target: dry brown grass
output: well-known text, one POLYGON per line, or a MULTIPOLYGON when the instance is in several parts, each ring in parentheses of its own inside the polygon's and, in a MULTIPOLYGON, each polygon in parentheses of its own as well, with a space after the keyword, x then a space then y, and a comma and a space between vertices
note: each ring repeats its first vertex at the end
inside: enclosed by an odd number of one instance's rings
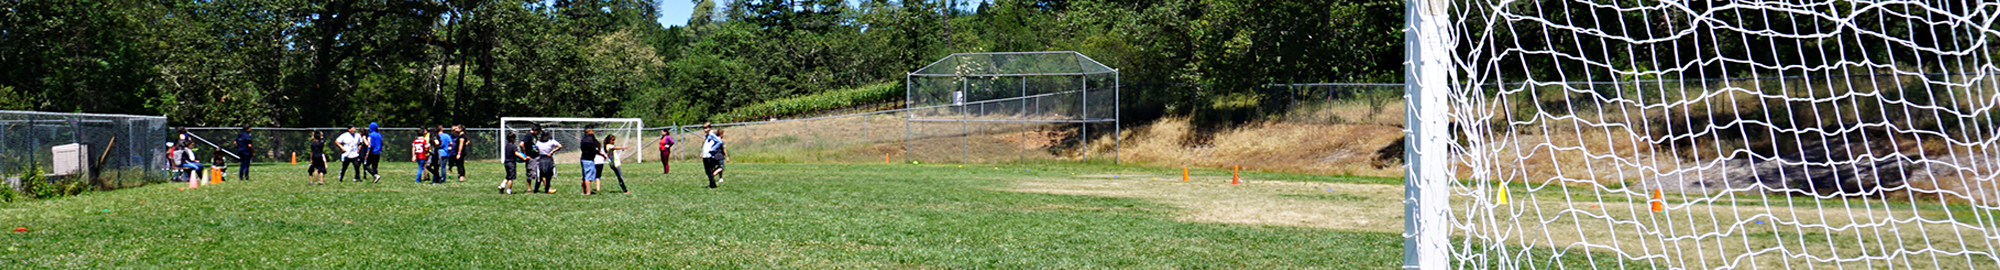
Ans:
MULTIPOLYGON (((1934 261, 1929 252, 1988 251, 1992 245, 1982 238, 1982 228, 1901 220, 1915 215, 1938 220, 1947 214, 1942 210, 1893 208, 1857 203, 1814 205, 1778 200, 1739 199, 1676 207, 1664 212, 1651 212, 1646 202, 1622 199, 1596 200, 1587 195, 1552 196, 1550 191, 1516 191, 1512 202, 1481 210, 1512 218, 1462 220, 1458 226, 1471 226, 1503 245, 1536 247, 1542 257, 1559 248, 1577 248, 1595 255, 1663 256, 1671 260, 1654 259, 1649 263, 1699 269, 1712 269, 1731 266, 1741 269, 1821 269, 1842 268, 1993 269, 2000 264, 1970 256, 1939 254, 1934 261), (1873 258, 1865 261, 1828 262, 1824 258, 1890 257, 1894 259, 1873 258), (1802 227, 1796 223, 1825 224, 1832 228, 1802 227), (1893 225, 1870 226, 1873 222, 1893 225)), ((1198 178, 1187 183, 1172 178, 1125 174, 1116 179, 1089 175, 1065 179, 1034 179, 1019 181, 1006 191, 1144 199, 1178 207, 1180 220, 1194 222, 1283 226, 1357 231, 1401 232, 1403 223, 1402 186, 1390 185, 1246 180, 1243 185, 1229 185, 1224 177, 1198 178)), ((1465 229, 1454 233, 1465 237, 1465 229)))
MULTIPOLYGON (((1561 181, 1573 183, 1593 183, 1603 185, 1612 185, 1642 178, 1647 172, 1641 166, 1658 166, 1672 168, 1681 161, 1656 153, 1655 145, 1626 131, 1583 128, 1559 123, 1540 126, 1544 129, 1500 134, 1506 136, 1492 140, 1506 143, 1489 145, 1492 151, 1473 151, 1488 155, 1498 155, 1497 159, 1466 158, 1470 160, 1507 160, 1513 163, 1477 164, 1460 164, 1472 166, 1483 166, 1487 173, 1496 173, 1494 179, 1507 179, 1513 182, 1534 182, 1561 181)), ((1468 176, 1481 172, 1470 167, 1461 167, 1458 174, 1468 176)))
POLYGON ((1335 101, 1300 104, 1300 107, 1284 114, 1281 119, 1288 122, 1370 125, 1401 126, 1405 124, 1406 104, 1400 100, 1387 101, 1380 104, 1371 104, 1367 101, 1361 100, 1339 100, 1335 101))
POLYGON ((1121 179, 1099 179, 1079 180, 1045 179, 1018 182, 1007 191, 1147 199, 1182 208, 1181 220, 1196 222, 1286 226, 1361 231, 1402 232, 1402 190, 1400 186, 1386 185, 1260 181, 1250 180, 1241 185, 1230 185, 1228 177, 1197 177, 1194 181, 1182 182, 1176 177, 1153 177, 1141 175, 1121 175, 1121 179))
MULTIPOLYGON (((1392 177, 1402 175, 1399 166, 1378 166, 1377 151, 1392 144, 1402 136, 1400 127, 1380 125, 1272 123, 1251 124, 1243 127, 1219 132, 1205 145, 1186 145, 1195 129, 1186 119, 1168 118, 1151 124, 1126 130, 1122 154, 1126 161, 1158 166, 1177 167, 1183 166, 1221 168, 1240 165, 1249 170, 1392 177)), ((1112 141, 1100 140, 1092 143, 1092 151, 1101 155, 1111 155, 1112 141)))

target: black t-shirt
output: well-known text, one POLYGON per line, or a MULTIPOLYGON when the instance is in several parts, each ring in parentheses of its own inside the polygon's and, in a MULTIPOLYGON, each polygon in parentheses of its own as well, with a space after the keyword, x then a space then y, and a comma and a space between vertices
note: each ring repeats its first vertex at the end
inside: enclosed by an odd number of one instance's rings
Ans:
POLYGON ((530 158, 535 158, 540 156, 539 151, 535 150, 529 150, 534 148, 536 144, 535 136, 524 136, 521 142, 523 146, 527 147, 527 149, 515 149, 518 150, 527 150, 525 151, 521 151, 524 155, 530 158))
POLYGON ((581 157, 582 160, 591 160, 598 156, 600 146, 598 142, 594 137, 594 135, 584 135, 580 140, 580 150, 583 155, 581 157))
POLYGON ((316 155, 324 155, 324 146, 325 144, 323 140, 313 140, 309 143, 309 147, 311 154, 316 155))
POLYGON ((514 155, 520 150, 514 144, 510 143, 506 143, 502 145, 503 156, 501 160, 510 161, 514 161, 518 158, 514 155))

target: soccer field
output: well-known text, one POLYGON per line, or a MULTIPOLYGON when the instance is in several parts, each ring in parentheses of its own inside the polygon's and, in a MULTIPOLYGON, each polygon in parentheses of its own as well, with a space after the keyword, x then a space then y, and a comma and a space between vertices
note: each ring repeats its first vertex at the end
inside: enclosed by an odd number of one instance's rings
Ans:
POLYGON ((382 183, 329 182, 326 186, 307 186, 302 164, 263 164, 253 167, 255 181, 235 181, 185 191, 179 182, 47 200, 0 204, 0 226, 29 228, 28 233, 0 232, 0 268, 109 267, 170 268, 696 268, 1216 268, 1249 269, 1294 268, 1378 269, 1398 266, 1402 258, 1400 180, 1246 172, 1244 185, 1230 185, 1228 171, 1196 170, 1192 182, 1181 182, 1179 169, 1083 164, 954 165, 815 164, 734 164, 722 189, 706 189, 694 163, 677 163, 673 175, 661 175, 658 162, 628 166, 625 176, 634 193, 622 195, 608 172, 603 195, 578 195, 575 164, 562 165, 557 194, 496 194, 494 187, 503 173, 498 163, 471 164, 469 183, 412 184, 412 163, 386 163, 382 183))

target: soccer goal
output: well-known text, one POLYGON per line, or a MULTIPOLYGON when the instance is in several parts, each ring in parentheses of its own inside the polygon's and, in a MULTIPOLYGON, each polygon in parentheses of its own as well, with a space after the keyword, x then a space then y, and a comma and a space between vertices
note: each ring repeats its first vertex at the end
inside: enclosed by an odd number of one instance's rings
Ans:
POLYGON ((2000 83, 1996 83, 1995 5, 1986 2, 1744 1, 1475 0, 1469 1, 1409 0, 1406 11, 1408 119, 1405 269, 1999 269, 2000 200, 2000 83))
MULTIPOLYGON (((553 154, 557 163, 579 163, 582 155, 579 151, 581 138, 585 135, 584 130, 588 127, 595 127, 596 138, 600 143, 610 136, 618 137, 616 145, 628 148, 616 157, 625 162, 643 162, 644 155, 638 154, 645 149, 643 145, 647 140, 640 131, 644 128, 643 120, 636 118, 559 118, 537 117, 503 117, 500 124, 499 135, 501 145, 495 149, 505 149, 505 143, 517 143, 534 128, 539 127, 564 148, 553 154)), ((504 152, 497 155, 505 158, 504 152)))

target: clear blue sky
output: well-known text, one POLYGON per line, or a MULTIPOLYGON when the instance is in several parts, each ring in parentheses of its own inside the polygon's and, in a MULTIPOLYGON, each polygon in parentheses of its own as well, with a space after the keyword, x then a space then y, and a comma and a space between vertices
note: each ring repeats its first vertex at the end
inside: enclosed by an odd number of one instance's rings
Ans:
POLYGON ((694 1, 688 0, 659 0, 659 13, 661 16, 657 20, 662 26, 684 26, 691 15, 694 5, 694 1))

